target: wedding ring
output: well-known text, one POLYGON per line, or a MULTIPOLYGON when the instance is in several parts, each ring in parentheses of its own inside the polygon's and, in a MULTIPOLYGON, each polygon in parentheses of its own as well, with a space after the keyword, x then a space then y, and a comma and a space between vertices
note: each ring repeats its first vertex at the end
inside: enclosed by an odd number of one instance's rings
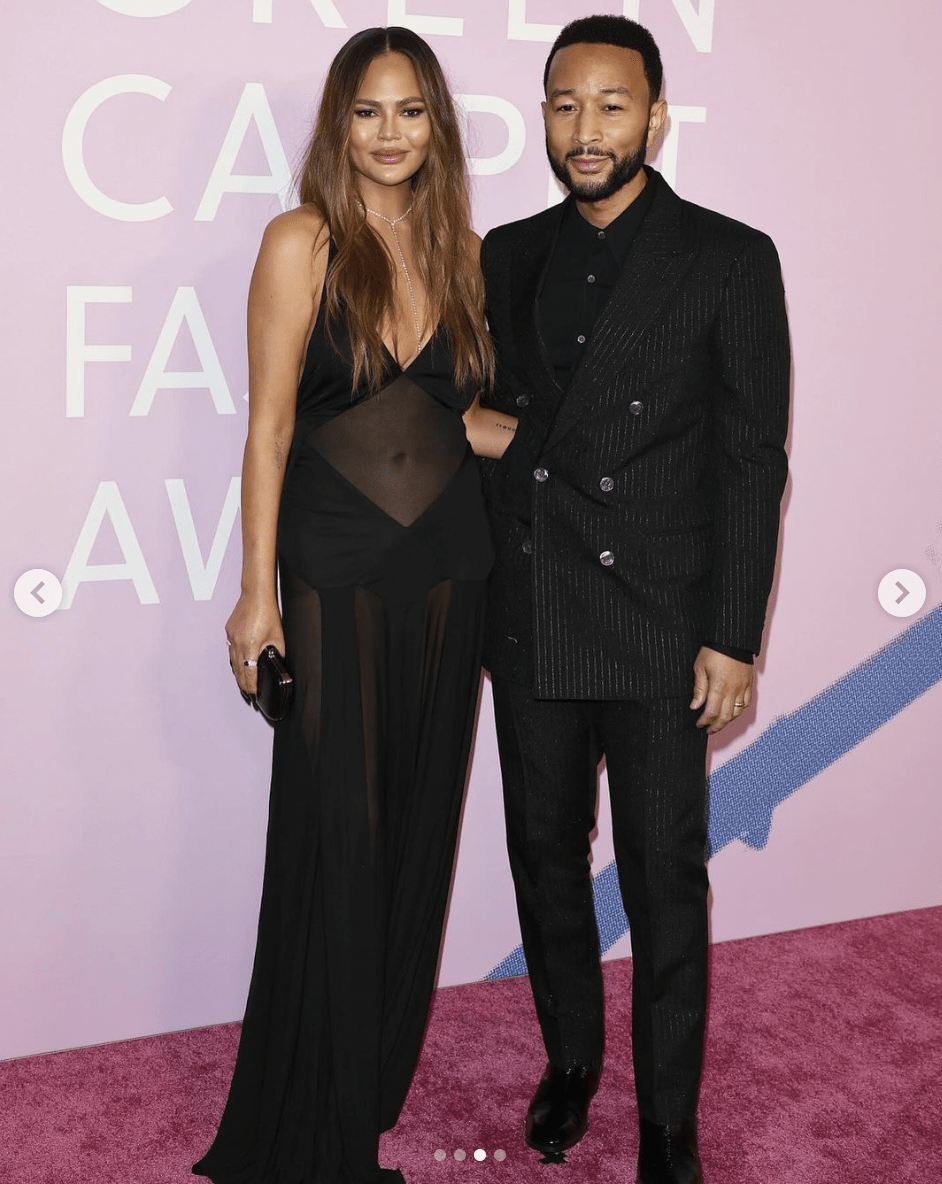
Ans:
POLYGON ((746 704, 741 702, 734 702, 734 707, 743 708, 747 705, 746 704))
POLYGON ((254 667, 258 665, 257 660, 247 659, 243 661, 243 667, 254 667))

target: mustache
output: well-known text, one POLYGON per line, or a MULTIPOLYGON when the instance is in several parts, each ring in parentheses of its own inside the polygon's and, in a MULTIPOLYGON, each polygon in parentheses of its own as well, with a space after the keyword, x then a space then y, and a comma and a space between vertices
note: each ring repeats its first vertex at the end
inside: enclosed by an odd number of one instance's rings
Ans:
POLYGON ((583 156, 599 157, 615 159, 614 153, 589 146, 582 148, 576 148, 568 152, 564 159, 568 160, 583 156))

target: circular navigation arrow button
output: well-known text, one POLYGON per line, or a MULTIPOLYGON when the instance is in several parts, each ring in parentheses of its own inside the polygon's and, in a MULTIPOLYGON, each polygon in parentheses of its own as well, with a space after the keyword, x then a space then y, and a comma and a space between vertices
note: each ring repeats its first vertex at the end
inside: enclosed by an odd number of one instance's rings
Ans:
POLYGON ((919 575, 908 569, 895 569, 884 576, 879 585, 877 595, 882 608, 891 615, 900 618, 905 618, 913 615, 921 609, 926 601, 927 591, 926 585, 919 575))
POLYGON ((62 586, 57 577, 45 569, 31 569, 19 577, 14 587, 14 601, 23 613, 32 617, 46 617, 57 609, 61 603, 63 596, 62 586))

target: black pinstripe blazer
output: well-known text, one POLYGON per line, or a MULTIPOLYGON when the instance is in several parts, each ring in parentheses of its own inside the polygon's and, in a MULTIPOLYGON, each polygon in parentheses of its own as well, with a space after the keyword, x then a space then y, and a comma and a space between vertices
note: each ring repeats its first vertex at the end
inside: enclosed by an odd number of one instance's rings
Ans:
POLYGON ((499 377, 489 403, 521 418, 517 432, 502 461, 483 467, 497 555, 490 591, 485 663, 492 672, 528 685, 544 698, 626 698, 690 694, 692 661, 703 641, 759 652, 776 551, 780 501, 787 470, 785 451, 790 368, 788 331, 779 261, 771 239, 754 229, 679 199, 662 179, 621 273, 565 392, 556 384, 538 328, 537 297, 562 219, 562 205, 489 232, 482 247, 489 324, 498 348, 499 377), (522 497, 529 502, 529 525, 512 508, 522 497))

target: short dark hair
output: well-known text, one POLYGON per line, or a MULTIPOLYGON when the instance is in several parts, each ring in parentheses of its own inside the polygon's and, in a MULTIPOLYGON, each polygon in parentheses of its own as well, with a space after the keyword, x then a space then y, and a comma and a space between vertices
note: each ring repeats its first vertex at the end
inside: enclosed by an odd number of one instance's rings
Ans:
POLYGON ((551 48, 545 65, 543 82, 545 94, 552 60, 558 50, 577 43, 606 44, 634 50, 641 54, 652 103, 659 99, 663 78, 663 69, 659 50, 650 32, 640 24, 626 17, 615 15, 591 15, 571 22, 564 27, 551 48))

